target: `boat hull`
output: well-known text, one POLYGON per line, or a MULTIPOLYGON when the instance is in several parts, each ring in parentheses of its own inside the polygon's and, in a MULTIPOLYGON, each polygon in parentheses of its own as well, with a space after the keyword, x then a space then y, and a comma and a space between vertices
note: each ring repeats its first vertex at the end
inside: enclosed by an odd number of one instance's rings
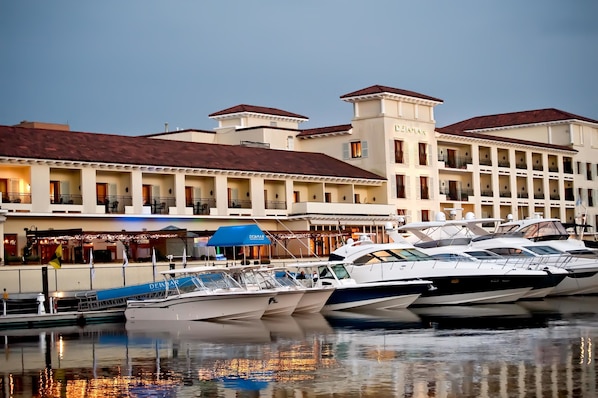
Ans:
POLYGON ((264 317, 279 316, 291 316, 305 292, 301 290, 289 290, 285 291, 275 290, 276 295, 270 299, 268 305, 263 314, 264 317))
POLYGON ((436 289, 425 291, 412 305, 454 305, 484 303, 505 303, 514 302, 522 298, 535 287, 545 285, 552 276, 543 271, 534 271, 514 269, 509 269, 502 267, 489 268, 479 267, 475 269, 463 267, 446 268, 446 264, 439 262, 437 267, 403 268, 398 264, 375 268, 371 268, 367 266, 355 266, 350 269, 350 273, 355 280, 362 283, 386 280, 390 281, 409 280, 415 277, 431 281, 436 289))
POLYGON ((316 313, 320 312, 335 289, 331 287, 327 287, 325 288, 306 288, 304 294, 294 310, 293 314, 301 314, 316 313))
POLYGON ((337 286, 324 306, 322 311, 357 310, 378 310, 407 308, 409 306, 420 297, 422 293, 430 288, 429 282, 414 282, 391 282, 354 284, 337 286))
POLYGON ((227 320, 250 319, 260 319, 264 314, 271 298, 275 296, 276 292, 243 292, 241 293, 217 294, 199 295, 185 294, 158 299, 134 300, 128 301, 124 317, 128 320, 227 320))
POLYGON ((598 269, 594 270, 575 270, 551 291, 548 296, 560 296, 579 295, 598 294, 598 269))

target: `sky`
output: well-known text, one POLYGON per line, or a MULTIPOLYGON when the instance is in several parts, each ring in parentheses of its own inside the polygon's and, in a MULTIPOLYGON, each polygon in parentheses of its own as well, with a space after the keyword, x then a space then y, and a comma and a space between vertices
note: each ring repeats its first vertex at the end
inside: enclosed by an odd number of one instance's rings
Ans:
POLYGON ((218 123, 207 115, 240 104, 272 107, 309 117, 299 128, 312 128, 351 123, 352 105, 339 99, 342 95, 377 84, 413 91, 444 100, 435 109, 436 126, 441 127, 476 116, 553 107, 598 121, 598 1, 592 0, 455 0, 451 1, 401 0, 213 0, 104 0, 95 2, 75 0, 0 0, 0 125, 13 125, 25 120, 69 124, 70 130, 127 135, 144 135, 173 129, 214 129, 218 123))

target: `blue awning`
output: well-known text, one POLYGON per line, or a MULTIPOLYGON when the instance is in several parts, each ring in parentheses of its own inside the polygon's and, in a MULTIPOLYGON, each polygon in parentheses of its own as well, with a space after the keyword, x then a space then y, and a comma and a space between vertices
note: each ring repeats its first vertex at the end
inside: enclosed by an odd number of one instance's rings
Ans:
POLYGON ((230 247, 237 246, 244 246, 267 245, 271 243, 270 239, 265 234, 257 225, 252 224, 250 225, 226 226, 219 227, 215 233, 208 241, 207 245, 210 246, 230 247))

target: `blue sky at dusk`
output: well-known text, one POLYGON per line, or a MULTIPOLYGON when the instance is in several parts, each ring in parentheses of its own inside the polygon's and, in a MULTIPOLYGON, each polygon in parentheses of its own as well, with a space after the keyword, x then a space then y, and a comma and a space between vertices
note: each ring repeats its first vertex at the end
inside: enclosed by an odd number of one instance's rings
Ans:
POLYGON ((471 0, 438 2, 393 0, 367 1, 350 0, 254 1, 143 0, 90 2, 70 0, 0 0, 0 83, 1 87, 0 124, 12 125, 24 120, 71 124, 71 130, 132 135, 160 132, 168 122, 170 130, 187 128, 212 129, 218 124, 207 115, 238 104, 273 107, 310 117, 302 129, 349 123, 352 116, 352 105, 339 100, 341 95, 376 84, 414 91, 445 100, 435 111, 438 127, 476 116, 551 107, 598 120, 598 0, 557 1, 471 0))

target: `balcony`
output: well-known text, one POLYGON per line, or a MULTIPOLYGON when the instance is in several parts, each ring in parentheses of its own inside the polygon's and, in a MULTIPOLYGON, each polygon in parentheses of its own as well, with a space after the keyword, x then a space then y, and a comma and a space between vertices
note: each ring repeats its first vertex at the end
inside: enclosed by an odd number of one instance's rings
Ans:
POLYGON ((210 214, 210 208, 216 207, 216 200, 213 198, 195 198, 186 204, 186 207, 193 207, 193 215, 206 215, 210 214))
POLYGON ((228 201, 228 207, 231 208, 236 208, 251 209, 252 207, 251 200, 232 199, 228 201))
POLYGON ((19 203, 30 204, 31 202, 31 194, 29 193, 9 192, 5 192, 7 193, 2 193, 2 198, 1 203, 19 203))
POLYGON ((499 192, 499 196, 502 198, 510 198, 511 196, 511 191, 507 190, 503 191, 501 191, 499 192))
POLYGON ((535 193, 534 195, 534 199, 538 199, 541 200, 545 199, 545 197, 544 193, 535 193))
POLYGON ((494 195, 493 190, 482 190, 480 194, 484 197, 493 197, 494 195))
POLYGON ((82 195, 78 194, 60 194, 56 195, 52 195, 50 198, 50 203, 52 204, 65 205, 81 205, 82 203, 82 195))
POLYGON ((150 208, 151 214, 169 214, 169 207, 174 207, 176 202, 174 197, 156 197, 150 202, 146 202, 143 207, 150 208))
POLYGON ((265 202, 265 209, 274 210, 284 210, 286 209, 287 205, 286 201, 276 201, 268 200, 266 201, 265 202))

